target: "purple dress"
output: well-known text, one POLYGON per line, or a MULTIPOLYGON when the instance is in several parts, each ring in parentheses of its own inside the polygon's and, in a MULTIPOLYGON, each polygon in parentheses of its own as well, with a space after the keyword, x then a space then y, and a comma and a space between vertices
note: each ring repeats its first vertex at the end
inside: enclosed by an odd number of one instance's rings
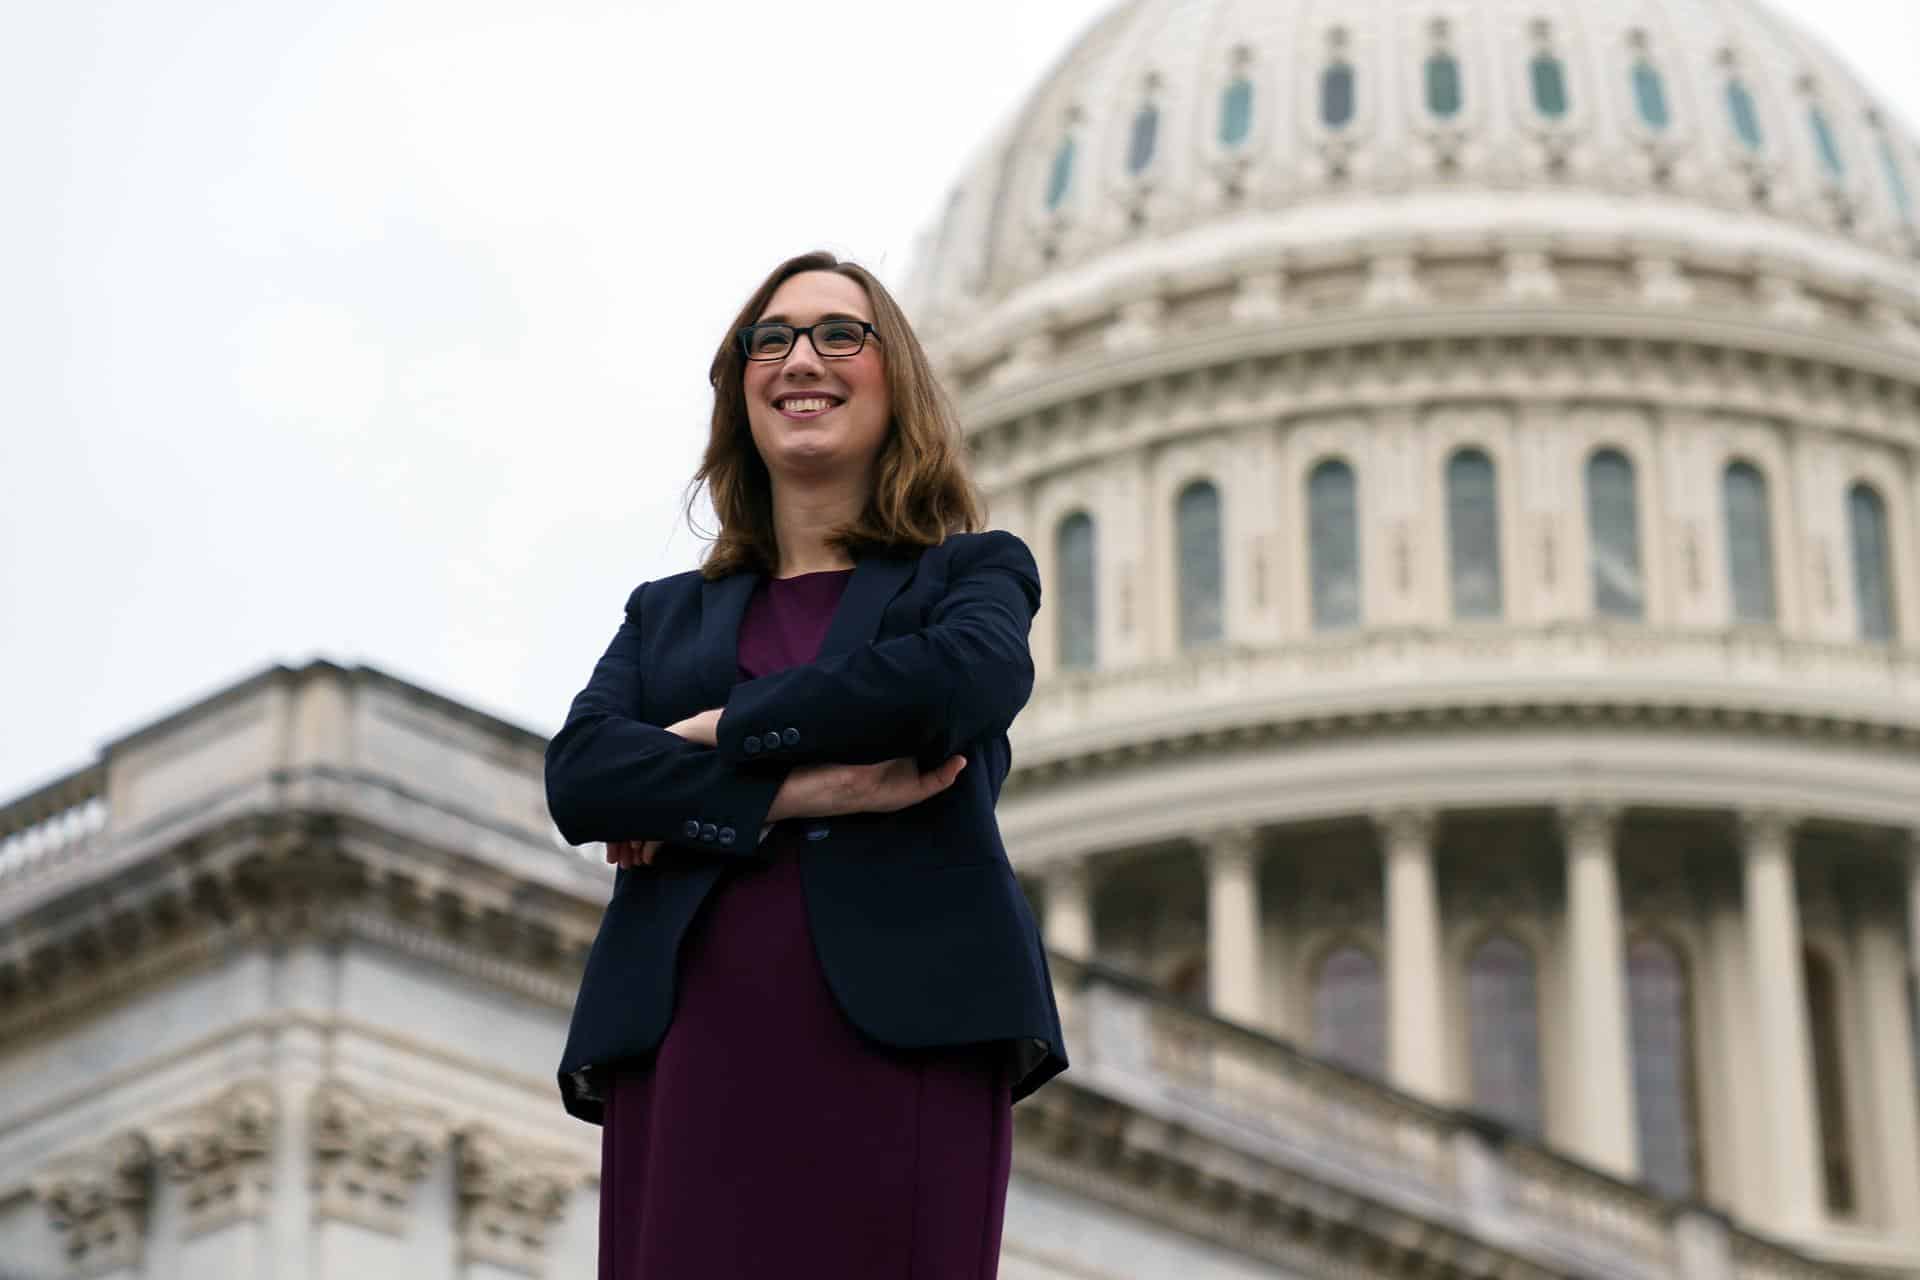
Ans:
MULTIPOLYGON (((730 867, 722 874, 683 938, 673 1020, 651 1060, 610 1070, 604 1105, 599 1280, 830 1280, 991 1280, 996 1275, 1011 1157, 1011 1103, 1002 1045, 900 1050, 869 1040, 849 1022, 827 986, 811 941, 799 870, 805 842, 783 822, 760 847, 766 859, 730 867)), ((738 639, 738 678, 750 679, 813 660, 851 569, 760 580, 746 610, 738 639)))

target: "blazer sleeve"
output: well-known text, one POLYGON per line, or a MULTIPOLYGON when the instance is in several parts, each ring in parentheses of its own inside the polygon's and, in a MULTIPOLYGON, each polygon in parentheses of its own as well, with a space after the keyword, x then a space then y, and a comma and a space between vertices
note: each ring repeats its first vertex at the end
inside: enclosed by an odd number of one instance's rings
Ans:
POLYGON ((824 761, 859 764, 912 755, 930 767, 977 740, 1004 734, 1029 697, 1035 680, 1028 635, 1041 598, 1037 564, 1024 542, 1006 531, 989 531, 955 553, 945 594, 935 605, 923 630, 734 685, 717 727, 718 752, 731 764, 768 763, 756 735, 770 728, 793 741, 782 741, 774 758, 782 765, 824 761))
POLYGON ((563 837, 571 844, 616 840, 669 840, 681 846, 718 853, 754 856, 766 817, 787 770, 736 771, 720 752, 691 743, 664 729, 641 721, 644 652, 639 618, 645 583, 629 596, 625 619, 545 752, 545 780, 549 810, 563 837))

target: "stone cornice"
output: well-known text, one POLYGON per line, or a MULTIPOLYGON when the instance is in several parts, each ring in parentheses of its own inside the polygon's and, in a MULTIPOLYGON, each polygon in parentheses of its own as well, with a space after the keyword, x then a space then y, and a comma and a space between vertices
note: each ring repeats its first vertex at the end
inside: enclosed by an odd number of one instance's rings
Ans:
POLYGON ((1835 337, 1825 329, 1785 330, 1737 314, 1718 321, 1643 310, 1529 310, 1505 307, 1400 314, 1310 317, 1277 324, 1170 333, 1151 348, 1048 357, 1025 374, 964 395, 970 447, 988 490, 1194 433, 1309 416, 1508 400, 1624 405, 1713 416, 1798 417, 1810 424, 1914 444, 1920 437, 1920 343, 1835 337))
POLYGON ((10 945, 0 953, 0 1039, 7 1039, 207 963, 235 943, 311 936, 360 937, 562 1008, 569 1003, 598 922, 601 902, 519 882, 495 868, 421 856, 420 851, 366 824, 322 812, 251 812, 193 832, 102 881, 83 881, 9 923, 10 945))
POLYGON ((1004 794, 1023 797, 1092 774, 1143 767, 1200 752, 1256 749, 1284 744, 1399 735, 1415 729, 1667 728, 1744 737, 1774 737, 1805 744, 1869 745, 1879 750, 1920 753, 1920 725, 1855 717, 1680 701, 1576 699, 1433 702, 1416 707, 1394 706, 1292 716, 1278 715, 1186 730, 1144 730, 1120 743, 1079 750, 1036 744, 1005 782, 1004 794))

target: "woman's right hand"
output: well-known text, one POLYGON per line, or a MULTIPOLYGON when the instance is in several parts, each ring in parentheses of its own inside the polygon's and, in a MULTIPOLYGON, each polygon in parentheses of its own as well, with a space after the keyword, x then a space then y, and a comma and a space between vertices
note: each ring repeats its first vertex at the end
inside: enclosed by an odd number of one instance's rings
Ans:
POLYGON ((766 818, 770 822, 788 818, 828 817, 867 812, 891 813, 921 802, 950 787, 967 764, 965 757, 955 754, 933 770, 922 772, 911 757, 901 757, 874 764, 854 765, 831 763, 797 766, 790 770, 775 796, 766 818))

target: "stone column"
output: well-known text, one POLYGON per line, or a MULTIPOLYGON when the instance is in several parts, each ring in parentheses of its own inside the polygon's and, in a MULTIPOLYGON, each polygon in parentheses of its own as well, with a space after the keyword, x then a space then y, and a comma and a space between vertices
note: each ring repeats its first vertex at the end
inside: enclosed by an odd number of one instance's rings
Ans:
MULTIPOLYGON (((1912 980, 1909 989, 1914 1004, 1913 1011, 1916 1025, 1920 1025, 1920 826, 1904 833, 1907 895, 1907 952, 1908 972, 1912 980)), ((1920 1070, 1920 1063, 1916 1063, 1916 1070, 1920 1070)))
POLYGON ((1566 853, 1569 1026, 1572 1093, 1579 1103, 1570 1111, 1572 1151, 1602 1169, 1627 1179, 1637 1178, 1639 1161, 1628 1039, 1624 952, 1615 853, 1619 816, 1617 807, 1583 803, 1562 806, 1558 815, 1566 853))
POLYGON ((1432 841, 1437 820, 1431 810, 1399 809, 1376 812, 1373 816, 1384 850, 1387 938, 1389 1075, 1394 1084, 1437 1101, 1450 1101, 1449 1075, 1443 1027, 1440 916, 1433 865, 1432 841))
POLYGON ((1247 827, 1232 827, 1212 833, 1205 844, 1208 915, 1208 989, 1210 1006, 1217 1015, 1239 1023, 1258 1025, 1261 1021, 1260 905, 1258 895, 1255 830, 1247 827))
POLYGON ((1770 1226, 1786 1235, 1814 1230, 1822 1219, 1820 1149, 1813 1085, 1801 939, 1792 847, 1795 819, 1777 811, 1750 811, 1740 814, 1750 986, 1754 999, 1756 1062, 1752 1064, 1760 1083, 1761 1114, 1757 1119, 1764 1141, 1770 1188, 1770 1226))
POLYGON ((1856 927, 1856 959, 1867 1065, 1876 1122, 1861 1138, 1862 1155, 1874 1163, 1878 1177, 1860 1179, 1861 1185, 1878 1184, 1867 1207, 1912 1243, 1920 1239, 1920 1116, 1916 1107, 1916 1083, 1903 938, 1899 914, 1882 909, 1867 911, 1856 927))
POLYGON ((1044 872, 1043 939, 1047 947, 1075 959, 1090 960, 1093 954, 1091 895, 1086 858, 1071 856, 1044 872))

